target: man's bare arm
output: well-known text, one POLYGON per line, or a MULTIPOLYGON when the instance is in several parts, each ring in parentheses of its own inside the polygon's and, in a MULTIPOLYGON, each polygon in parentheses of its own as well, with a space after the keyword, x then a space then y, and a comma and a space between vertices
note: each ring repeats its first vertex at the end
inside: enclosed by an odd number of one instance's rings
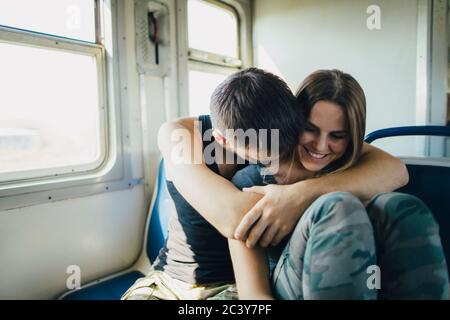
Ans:
MULTIPOLYGON (((232 237, 235 229, 244 215, 262 197, 259 195, 241 192, 228 180, 212 171, 206 166, 203 155, 202 137, 195 125, 197 118, 184 118, 162 124, 158 134, 158 144, 164 159, 167 179, 172 181, 177 189, 194 208, 223 235, 228 238, 232 237)), ((236 165, 231 164, 224 164, 219 166, 222 174, 229 177, 234 173, 236 165)))
POLYGON ((270 287, 268 262, 266 253, 264 248, 256 247, 253 250, 246 247, 244 242, 238 240, 228 239, 229 247, 238 291, 239 299, 244 300, 269 300, 273 299, 270 287))
POLYGON ((364 143, 363 153, 356 165, 342 172, 325 176, 318 178, 301 181, 294 184, 285 186, 273 185, 262 187, 255 187, 243 190, 253 193, 258 193, 264 196, 244 217, 235 232, 234 238, 247 241, 247 246, 252 247, 258 242, 264 247, 270 244, 275 245, 291 232, 305 210, 319 197, 324 194, 337 191, 343 191, 350 192, 357 196, 361 201, 366 202, 379 193, 392 191, 403 186, 408 183, 409 177, 406 167, 401 160, 375 147, 364 143))
POLYGON ((389 154, 371 145, 364 143, 363 149, 363 153, 357 163, 352 167, 344 171, 337 174, 333 174, 317 179, 310 180, 310 185, 318 195, 336 191, 344 191, 352 193, 364 202, 368 201, 374 196, 382 192, 391 192, 407 184, 409 180, 408 172, 405 165, 400 159, 389 154))
MULTIPOLYGON (((276 244, 290 232, 306 209, 318 197, 323 194, 335 191, 345 191, 352 192, 362 200, 366 201, 378 193, 395 190, 408 182, 408 174, 404 164, 398 159, 374 147, 365 144, 362 156, 356 165, 342 172, 319 178, 302 181, 292 185, 279 186, 271 185, 249 190, 258 192, 241 192, 226 179, 216 174, 205 165, 203 158, 202 138, 195 126, 196 118, 185 118, 164 124, 160 129, 158 137, 158 143, 165 160, 168 179, 172 181, 183 196, 197 211, 227 238, 247 239, 249 245, 256 243, 264 233, 261 245, 276 244), (187 143, 189 148, 195 151, 188 155, 183 155, 184 159, 181 164, 176 164, 173 160, 173 152, 180 149, 180 143, 187 143), (187 130, 189 138, 179 142, 172 140, 174 132, 181 129, 187 130)), ((223 175, 230 176, 234 173, 235 165, 221 165, 221 171, 223 175)))

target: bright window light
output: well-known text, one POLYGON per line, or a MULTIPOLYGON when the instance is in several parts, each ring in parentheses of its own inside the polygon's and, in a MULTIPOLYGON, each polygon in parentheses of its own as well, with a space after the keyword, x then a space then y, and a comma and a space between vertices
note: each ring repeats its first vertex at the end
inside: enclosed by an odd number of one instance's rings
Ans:
POLYGON ((100 117, 97 63, 93 56, 62 51, 0 42, 1 57, 0 62, 0 134, 0 173, 83 165, 98 161, 101 157, 100 138, 100 117))
POLYGON ((193 70, 189 70, 189 114, 194 116, 206 114, 210 113, 209 107, 210 101, 211 96, 214 90, 228 75, 221 74, 197 71, 193 70))
POLYGON ((193 0, 188 0, 188 24, 189 46, 191 48, 227 56, 231 57, 238 58, 238 23, 236 15, 231 11, 205 1, 193 0))
POLYGON ((0 25, 21 29, 52 35, 81 40, 91 42, 95 42, 95 0, 0 0, 0 25))

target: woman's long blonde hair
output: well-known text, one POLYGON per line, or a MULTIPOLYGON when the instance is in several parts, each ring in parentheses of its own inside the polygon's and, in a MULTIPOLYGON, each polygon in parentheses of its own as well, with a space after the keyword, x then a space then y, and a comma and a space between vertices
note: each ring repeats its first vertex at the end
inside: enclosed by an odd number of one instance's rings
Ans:
POLYGON ((319 70, 309 75, 303 82, 297 91, 296 96, 301 108, 304 110, 306 118, 308 118, 312 108, 318 101, 326 101, 334 103, 342 107, 347 117, 350 138, 348 147, 343 156, 330 164, 322 170, 318 175, 322 175, 342 171, 350 167, 355 164, 362 152, 366 120, 366 98, 363 90, 357 81, 350 75, 339 70, 319 70))

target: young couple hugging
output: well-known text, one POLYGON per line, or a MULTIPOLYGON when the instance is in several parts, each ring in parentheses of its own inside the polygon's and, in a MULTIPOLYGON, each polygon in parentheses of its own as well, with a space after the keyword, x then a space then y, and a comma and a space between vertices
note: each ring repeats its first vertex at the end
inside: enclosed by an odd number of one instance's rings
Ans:
POLYGON ((407 170, 400 160, 364 142, 366 114, 366 100, 362 88, 352 76, 338 70, 319 70, 308 76, 294 95, 282 79, 263 70, 250 68, 231 75, 215 89, 211 99, 209 116, 181 119, 164 124, 159 131, 159 146, 164 158, 168 188, 177 211, 169 219, 168 237, 148 275, 140 279, 124 294, 123 299, 448 299, 448 273, 439 235, 439 228, 427 206, 417 197, 392 191, 406 184, 408 180, 407 170), (234 130, 276 131, 277 135, 252 135, 233 134, 234 130), (379 270, 375 288, 368 283, 369 270, 379 270), (181 141, 172 138, 181 130, 188 133, 181 141), (208 148, 214 151, 210 162, 203 152, 208 148), (232 159, 236 161, 213 161, 218 159, 232 159))

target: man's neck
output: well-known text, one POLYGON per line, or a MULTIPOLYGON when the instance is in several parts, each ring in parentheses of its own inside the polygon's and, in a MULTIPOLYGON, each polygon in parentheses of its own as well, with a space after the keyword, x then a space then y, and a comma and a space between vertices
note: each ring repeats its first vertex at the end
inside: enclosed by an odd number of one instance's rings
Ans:
POLYGON ((302 180, 308 179, 313 177, 314 173, 309 172, 302 166, 300 161, 296 157, 287 161, 280 162, 277 167, 266 167, 265 170, 269 175, 269 173, 273 175, 278 184, 292 184, 302 180))

